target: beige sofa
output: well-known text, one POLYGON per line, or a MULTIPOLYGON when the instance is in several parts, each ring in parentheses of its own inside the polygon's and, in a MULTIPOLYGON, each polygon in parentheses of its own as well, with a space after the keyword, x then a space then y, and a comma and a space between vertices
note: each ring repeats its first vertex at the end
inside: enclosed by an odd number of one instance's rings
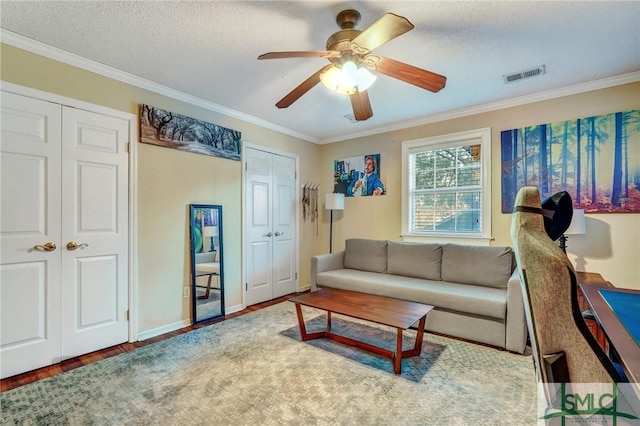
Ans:
POLYGON ((429 304, 437 307, 427 316, 426 329, 432 331, 488 344, 514 352, 524 353, 527 335, 523 300, 513 252, 510 247, 445 244, 430 244, 402 243, 383 240, 348 239, 344 251, 312 257, 311 268, 311 291, 323 287, 329 287, 369 293, 429 304))

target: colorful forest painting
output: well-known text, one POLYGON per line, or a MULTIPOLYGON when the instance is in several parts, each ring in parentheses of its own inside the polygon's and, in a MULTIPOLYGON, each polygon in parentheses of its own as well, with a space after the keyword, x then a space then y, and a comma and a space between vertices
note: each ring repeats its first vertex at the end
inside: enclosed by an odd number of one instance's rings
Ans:
POLYGON ((502 131, 501 136, 502 213, 511 213, 517 191, 524 185, 538 186, 542 200, 560 191, 566 190, 572 197, 574 208, 596 213, 609 212, 640 212, 640 110, 632 110, 604 115, 502 131))

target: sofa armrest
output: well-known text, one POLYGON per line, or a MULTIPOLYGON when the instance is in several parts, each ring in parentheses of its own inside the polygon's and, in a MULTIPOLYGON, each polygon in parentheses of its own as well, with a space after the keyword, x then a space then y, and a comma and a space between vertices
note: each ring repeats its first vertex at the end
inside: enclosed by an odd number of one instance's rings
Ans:
POLYGON ((316 278, 319 273, 332 270, 343 269, 344 251, 314 256, 311 259, 311 275, 310 279, 311 291, 316 291, 318 288, 316 284, 316 278))
POLYGON ((516 267, 507 284, 507 311, 505 329, 506 327, 505 345, 505 349, 517 353, 523 353, 526 345, 527 329, 524 306, 524 301, 522 293, 523 288, 518 270, 516 267))

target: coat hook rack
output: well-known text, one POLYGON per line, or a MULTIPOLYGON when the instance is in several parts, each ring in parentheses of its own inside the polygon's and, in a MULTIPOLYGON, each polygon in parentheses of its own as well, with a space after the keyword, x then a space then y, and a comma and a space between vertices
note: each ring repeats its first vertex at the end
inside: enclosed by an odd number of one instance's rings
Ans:
POLYGON ((309 218, 311 222, 315 222, 318 217, 318 192, 319 184, 314 182, 307 181, 302 187, 303 193, 302 197, 303 211, 303 220, 306 222, 309 218))

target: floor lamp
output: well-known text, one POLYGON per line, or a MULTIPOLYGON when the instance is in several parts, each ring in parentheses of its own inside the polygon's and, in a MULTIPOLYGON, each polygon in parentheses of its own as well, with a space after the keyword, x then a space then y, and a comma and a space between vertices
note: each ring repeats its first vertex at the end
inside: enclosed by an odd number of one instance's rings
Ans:
POLYGON ((568 239, 568 235, 573 235, 586 234, 586 230, 585 211, 582 209, 574 209, 572 219, 568 229, 560 236, 559 240, 560 244, 560 248, 566 253, 567 246, 566 241, 568 239))
POLYGON ((344 210, 344 194, 338 193, 330 193, 325 195, 325 209, 330 211, 330 253, 332 253, 332 242, 333 212, 335 210, 344 210))

